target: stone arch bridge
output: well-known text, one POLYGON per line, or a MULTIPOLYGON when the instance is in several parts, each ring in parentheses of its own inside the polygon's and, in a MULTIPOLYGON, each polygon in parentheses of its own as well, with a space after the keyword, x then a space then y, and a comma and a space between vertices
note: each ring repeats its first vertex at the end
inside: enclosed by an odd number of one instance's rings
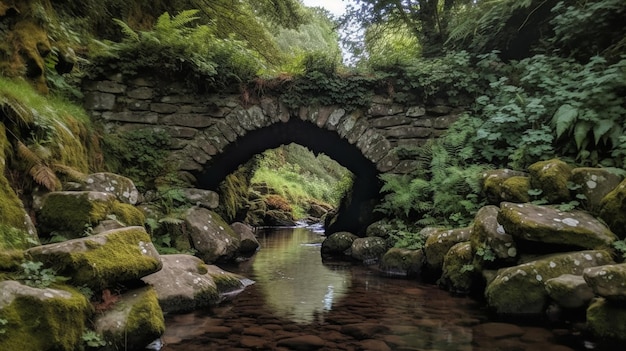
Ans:
MULTIPOLYGON (((354 208, 344 210, 354 212, 352 217, 363 216, 363 204, 379 196, 380 185, 378 177, 381 173, 407 173, 414 169, 416 160, 399 158, 396 147, 421 145, 428 139, 438 137, 456 120, 462 109, 448 106, 443 102, 429 106, 418 103, 401 105, 381 96, 372 96, 370 108, 348 112, 341 106, 302 106, 295 110, 287 108, 276 95, 263 97, 243 105, 239 94, 199 94, 184 87, 179 83, 166 83, 151 79, 137 78, 128 81, 118 74, 106 80, 84 82, 85 106, 93 118, 102 122, 108 134, 143 129, 166 132, 172 139, 170 158, 182 172, 195 182, 197 187, 214 190, 223 179, 252 157, 266 150, 294 142, 306 147, 317 153, 324 153, 355 174, 352 203, 354 208)), ((337 230, 362 230, 347 224, 337 230)))

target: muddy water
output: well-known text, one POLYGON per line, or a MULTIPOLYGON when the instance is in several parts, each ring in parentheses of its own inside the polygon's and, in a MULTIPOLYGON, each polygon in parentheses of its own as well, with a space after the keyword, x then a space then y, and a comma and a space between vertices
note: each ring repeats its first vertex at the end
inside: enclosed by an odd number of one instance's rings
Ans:
POLYGON ((232 301, 215 308, 184 314, 166 316, 166 329, 163 351, 228 350, 492 350, 539 350, 558 351, 591 349, 593 345, 582 340, 573 327, 550 325, 515 324, 490 320, 483 303, 466 297, 454 297, 437 287, 408 280, 385 278, 364 266, 322 264, 320 256, 320 244, 324 237, 305 228, 275 230, 258 233, 262 248, 251 260, 226 269, 240 273, 257 281, 232 301))

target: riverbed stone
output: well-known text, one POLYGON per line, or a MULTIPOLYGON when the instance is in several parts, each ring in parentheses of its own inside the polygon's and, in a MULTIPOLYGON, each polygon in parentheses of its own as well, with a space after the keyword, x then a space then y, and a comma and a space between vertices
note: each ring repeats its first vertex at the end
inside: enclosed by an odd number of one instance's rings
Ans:
POLYGON ((579 167, 572 170, 571 182, 580 187, 574 192, 585 197, 581 200, 590 211, 595 212, 599 210, 601 206, 601 202, 604 197, 618 186, 622 180, 622 177, 613 172, 609 169, 603 168, 579 167))
POLYGON ((379 268, 384 275, 399 277, 416 277, 420 275, 424 259, 424 255, 423 250, 415 250, 400 248, 391 248, 383 255, 379 264, 379 268))
POLYGON ((470 236, 470 240, 474 253, 480 248, 489 248, 493 251, 497 258, 504 259, 510 259, 517 256, 517 246, 512 236, 508 234, 502 225, 498 221, 498 215, 500 210, 497 206, 489 205, 481 208, 475 216, 474 223, 470 236))
POLYGON ((41 206, 38 210, 37 215, 37 219, 38 225, 42 233, 47 234, 54 232, 58 234, 71 238, 81 237, 87 228, 96 225, 110 214, 113 205, 116 200, 116 196, 112 193, 88 191, 62 191, 60 192, 52 192, 44 195, 41 201, 41 206))
POLYGON ((622 239, 626 238, 626 180, 623 180, 618 186, 607 194, 601 201, 599 215, 616 234, 622 239))
POLYGON ((528 167, 531 188, 542 190, 542 196, 550 203, 557 203, 570 200, 570 191, 568 185, 571 177, 572 169, 568 164, 558 159, 549 160, 536 162, 528 167))
POLYGON ((37 288, 25 285, 16 281, 0 281, 0 320, 7 321, 0 326, 0 350, 40 351, 45 350, 61 350, 65 351, 78 350, 82 342, 82 335, 87 323, 87 319, 90 314, 91 306, 86 297, 74 289, 63 285, 57 285, 53 288, 37 288))
POLYGON ((366 237, 364 238, 358 238, 353 241, 351 247, 350 246, 351 255, 354 259, 359 260, 366 264, 373 264, 377 263, 387 250, 387 246, 385 240, 379 237, 366 237))
POLYGON ((473 269, 469 269, 466 267, 473 267, 473 257, 472 248, 470 242, 461 242, 451 247, 445 255, 443 262, 442 275, 438 282, 440 286, 454 293, 463 294, 469 293, 474 279, 474 274, 473 269))
POLYGON ((193 247, 197 250, 197 255, 207 263, 211 263, 220 260, 226 261, 234 259, 239 250, 240 242, 240 238, 224 220, 216 213, 205 208, 193 207, 188 210, 185 214, 185 222, 191 238, 193 247))
POLYGON ((260 248, 260 244, 253 231, 253 228, 249 225, 240 222, 236 222, 231 224, 231 228, 239 235, 240 240, 240 244, 239 251, 244 254, 251 254, 255 252, 260 248))
POLYGON ((482 191, 490 204, 498 205, 502 201, 502 185, 504 181, 512 177, 519 176, 528 176, 528 174, 523 172, 509 169, 498 169, 496 170, 490 170, 486 171, 481 174, 481 185, 482 191))
POLYGON ((586 268, 614 263, 609 253, 598 250, 581 251, 549 255, 540 257, 533 261, 511 267, 500 269, 495 278, 486 288, 485 293, 488 305, 500 314, 523 315, 536 315, 542 313, 548 301, 548 295, 545 288, 545 281, 566 274, 581 275, 586 268))
POLYGON ((163 267, 159 272, 143 277, 142 281, 154 287, 161 307, 164 312, 185 312, 216 305, 225 299, 233 296, 244 288, 243 277, 223 270, 216 266, 206 264, 200 259, 194 256, 182 254, 172 254, 170 255, 162 255, 163 267))
POLYGON ((349 232, 342 231, 334 233, 329 236, 322 242, 321 251, 322 257, 344 257, 346 250, 350 249, 354 240, 358 238, 358 236, 354 234, 349 232))
POLYGON ((94 322, 94 330, 106 339, 107 345, 101 348, 102 351, 112 351, 125 349, 134 350, 144 349, 148 344, 161 336, 165 329, 164 319, 155 290, 151 287, 143 287, 123 293, 112 307, 96 315, 94 322))
POLYGON ((603 297, 611 301, 622 302, 626 302, 626 263, 621 264, 607 265, 588 268, 584 270, 583 275, 584 279, 596 295, 603 297))
POLYGON ((612 244, 617 238, 606 225, 588 213, 581 211, 574 211, 566 212, 553 207, 535 205, 530 203, 518 204, 503 202, 500 207, 500 211, 497 219, 502 225, 507 233, 516 238, 531 241, 579 247, 585 249, 595 249, 610 248, 612 244))
POLYGON ((325 341, 318 336, 314 335, 304 335, 300 336, 292 337, 278 341, 277 346, 281 347, 286 347, 292 350, 316 350, 325 346, 325 341))
POLYGON ((426 262, 429 267, 436 270, 440 270, 442 268, 445 255, 451 247, 458 243, 468 241, 470 240, 471 228, 466 226, 465 228, 449 229, 440 229, 427 237, 424 247, 424 251, 426 258, 426 262))
POLYGON ((180 190, 186 201, 193 205, 201 207, 212 210, 219 206, 219 196, 216 192, 208 190, 203 189, 191 188, 184 188, 180 190))
POLYGON ((106 172, 101 172, 88 175, 84 182, 83 190, 88 191, 104 192, 114 194, 119 201, 133 205, 137 203, 139 199, 139 192, 131 179, 114 173, 106 172))
POLYGON ((565 274, 551 279, 547 279, 545 285, 546 291, 551 299, 555 301, 560 306, 564 308, 576 309, 587 305, 594 296, 594 292, 581 275, 565 274))
POLYGON ((591 331, 597 336, 603 338, 607 338, 617 340, 622 342, 626 342, 626 307, 614 303, 604 298, 596 298, 589 306, 586 313, 586 322, 591 331))
POLYGON ((26 251, 26 256, 33 261, 43 262, 44 266, 56 270, 60 275, 69 277, 71 282, 77 286, 85 285, 96 291, 109 287, 113 287, 117 284, 138 279, 161 269, 161 260, 149 236, 143 227, 126 227, 109 231, 87 237, 69 240, 62 242, 34 247, 26 251))

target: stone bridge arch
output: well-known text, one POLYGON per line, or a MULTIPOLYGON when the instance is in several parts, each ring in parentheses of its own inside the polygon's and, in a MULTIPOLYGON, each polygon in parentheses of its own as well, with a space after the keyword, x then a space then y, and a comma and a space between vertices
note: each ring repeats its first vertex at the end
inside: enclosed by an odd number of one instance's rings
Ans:
MULTIPOLYGON (((114 133, 142 129, 167 132, 172 138, 170 160, 200 188, 215 189, 221 180, 254 155, 275 147, 293 142, 303 145, 316 152, 323 152, 356 174, 354 192, 361 202, 377 196, 380 186, 377 176, 382 173, 409 173, 415 166, 415 160, 403 159, 396 151, 396 147, 421 145, 427 140, 441 135, 463 109, 447 106, 444 101, 430 106, 418 103, 403 105, 383 96, 373 96, 369 108, 347 112, 342 106, 302 106, 291 110, 280 102, 280 96, 266 96, 243 104, 239 94, 202 94, 185 88, 181 83, 163 82, 153 78, 135 78, 127 81, 120 75, 113 75, 109 79, 85 82, 85 105, 94 118, 104 123, 107 133, 114 133)), ((355 216, 362 209, 353 209, 355 216)))

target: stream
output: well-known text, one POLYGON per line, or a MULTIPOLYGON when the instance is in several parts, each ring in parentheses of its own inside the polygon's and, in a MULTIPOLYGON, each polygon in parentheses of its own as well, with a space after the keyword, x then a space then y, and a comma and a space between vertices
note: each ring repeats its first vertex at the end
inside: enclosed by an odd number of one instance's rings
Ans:
POLYGON ((455 297, 433 285, 420 283, 414 280, 386 278, 374 270, 364 266, 346 263, 323 264, 320 254, 320 245, 324 238, 322 233, 304 228, 275 228, 260 230, 257 235, 262 248, 251 259, 224 269, 244 275, 256 282, 232 300, 210 309, 200 310, 191 313, 167 315, 162 351, 231 350, 427 350, 435 351, 456 350, 525 350, 558 351, 594 349, 594 345, 576 332, 576 326, 525 322, 498 321, 485 310, 483 302, 467 297, 455 297))

